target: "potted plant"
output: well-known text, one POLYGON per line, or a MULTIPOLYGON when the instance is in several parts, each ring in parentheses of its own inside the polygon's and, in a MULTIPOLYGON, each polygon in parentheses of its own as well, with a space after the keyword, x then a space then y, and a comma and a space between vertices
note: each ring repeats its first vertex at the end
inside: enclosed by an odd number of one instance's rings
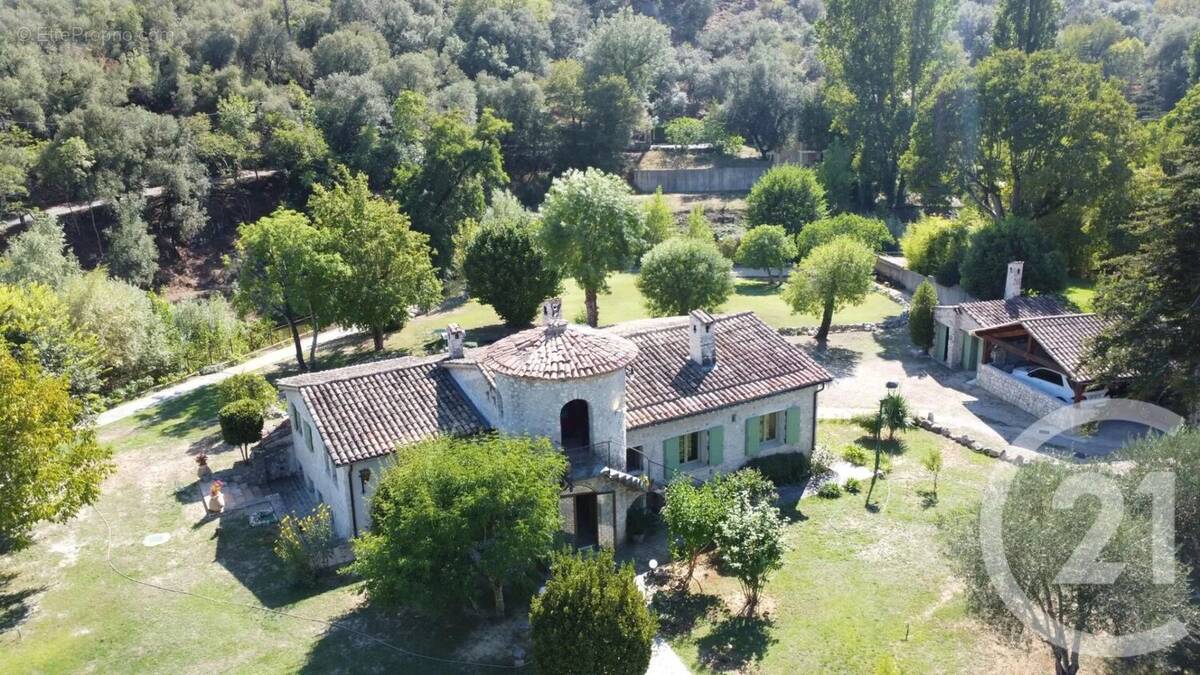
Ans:
POLYGON ((208 458, 205 453, 200 453, 195 459, 198 466, 197 473, 198 477, 202 480, 209 478, 213 473, 207 462, 208 458))
POLYGON ((647 535, 653 532, 656 526, 656 516, 647 509, 643 508, 638 508, 629 512, 627 522, 629 535, 634 543, 642 543, 647 535))
POLYGON ((205 501, 207 510, 212 513, 219 513, 223 510, 225 503, 224 497, 222 493, 223 483, 220 479, 212 481, 210 487, 209 494, 205 501))

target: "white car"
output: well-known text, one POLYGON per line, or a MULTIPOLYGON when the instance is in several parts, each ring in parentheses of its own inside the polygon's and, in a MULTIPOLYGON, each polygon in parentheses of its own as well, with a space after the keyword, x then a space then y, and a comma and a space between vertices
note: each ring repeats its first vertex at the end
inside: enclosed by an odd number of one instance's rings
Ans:
MULTIPOLYGON (((1068 379, 1064 374, 1049 368, 1037 366, 1023 366, 1012 369, 1012 376, 1017 379, 1040 391, 1046 393, 1063 402, 1070 403, 1074 401, 1074 392, 1068 384, 1068 379)), ((1084 398, 1089 400, 1106 397, 1107 393, 1106 388, 1093 386, 1084 390, 1084 398)))

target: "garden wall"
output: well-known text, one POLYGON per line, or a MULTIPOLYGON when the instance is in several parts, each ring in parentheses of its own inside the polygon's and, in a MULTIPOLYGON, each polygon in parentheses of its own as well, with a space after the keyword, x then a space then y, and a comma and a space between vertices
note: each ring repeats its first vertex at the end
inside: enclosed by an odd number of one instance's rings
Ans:
POLYGON ((1040 418, 1062 407, 1064 403, 1012 377, 1009 373, 989 364, 980 364, 975 382, 979 386, 1000 398, 1033 415, 1040 418))
POLYGON ((896 256, 876 255, 875 271, 878 276, 911 293, 924 281, 928 279, 936 290, 939 304, 950 305, 976 301, 976 299, 958 286, 949 287, 940 284, 934 279, 910 270, 906 267, 904 258, 896 256))
POLYGON ((750 165, 727 167, 664 169, 641 169, 633 171, 633 184, 637 191, 643 193, 652 193, 660 186, 664 193, 705 193, 728 192, 748 192, 761 175, 773 165, 767 161, 750 165))

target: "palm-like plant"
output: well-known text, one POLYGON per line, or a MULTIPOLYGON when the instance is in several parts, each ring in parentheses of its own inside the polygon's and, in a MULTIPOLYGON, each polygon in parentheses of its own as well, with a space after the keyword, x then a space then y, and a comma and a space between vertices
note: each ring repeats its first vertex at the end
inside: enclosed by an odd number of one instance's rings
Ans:
POLYGON ((910 412, 906 399, 901 395, 894 393, 889 393, 882 401, 881 410, 882 426, 888 428, 888 441, 894 440, 894 436, 897 431, 904 431, 910 428, 910 412))

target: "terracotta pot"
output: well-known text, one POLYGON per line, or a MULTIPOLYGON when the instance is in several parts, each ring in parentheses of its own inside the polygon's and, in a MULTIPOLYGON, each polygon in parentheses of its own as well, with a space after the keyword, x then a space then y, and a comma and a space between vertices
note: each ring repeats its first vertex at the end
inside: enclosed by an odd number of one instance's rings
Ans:
POLYGON ((203 480, 211 476, 213 472, 211 468, 207 464, 198 466, 197 473, 198 477, 203 480))

